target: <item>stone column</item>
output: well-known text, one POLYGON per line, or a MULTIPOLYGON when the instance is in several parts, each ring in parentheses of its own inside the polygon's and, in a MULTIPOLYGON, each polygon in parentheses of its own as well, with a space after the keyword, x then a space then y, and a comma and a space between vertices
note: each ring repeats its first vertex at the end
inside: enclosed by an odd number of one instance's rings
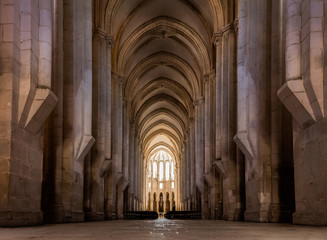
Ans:
POLYGON ((236 201, 236 147, 233 138, 236 132, 236 98, 235 100, 236 92, 236 72, 235 63, 236 53, 235 55, 236 48, 235 39, 234 26, 232 23, 225 26, 222 30, 222 61, 221 74, 222 72, 221 99, 222 103, 221 112, 222 119, 221 120, 221 156, 222 162, 216 162, 218 167, 225 177, 223 181, 223 197, 224 219, 235 220, 236 201))
MULTIPOLYGON (((195 172, 195 186, 198 190, 199 196, 201 193, 201 203, 199 198, 196 199, 195 204, 197 206, 203 206, 203 200, 204 202, 203 193, 203 184, 204 162, 204 143, 203 139, 204 135, 204 129, 203 118, 204 110, 203 112, 204 98, 202 97, 200 98, 199 98, 194 101, 195 111, 195 141, 196 147, 195 151, 196 155, 195 164, 196 171, 195 172)), ((204 213, 202 208, 202 212, 204 213)), ((195 209, 198 210, 200 209, 195 209)))
POLYGON ((133 122, 131 122, 130 137, 130 143, 129 150, 130 148, 129 155, 129 176, 130 182, 129 186, 131 202, 130 206, 130 210, 133 211, 133 203, 135 195, 135 189, 134 185, 135 173, 134 169, 135 167, 135 123, 133 122))
POLYGON ((53 21, 52 36, 52 62, 51 87, 58 98, 58 102, 48 119, 45 128, 45 133, 43 171, 43 183, 42 202, 44 214, 44 223, 55 223, 62 222, 64 218, 64 211, 62 201, 62 176, 63 172, 62 170, 63 158, 62 160, 63 152, 63 60, 64 56, 63 49, 63 2, 56 1, 52 16, 53 21))
POLYGON ((195 152, 196 154, 195 147, 195 143, 194 145, 195 139, 195 122, 194 118, 191 117, 189 120, 189 129, 188 133, 189 143, 188 147, 190 152, 190 156, 189 156, 188 160, 190 163, 190 190, 191 206, 191 210, 195 209, 194 208, 194 204, 195 186, 195 152))
POLYGON ((116 213, 118 218, 123 218, 123 181, 124 183, 123 174, 123 98, 122 94, 123 94, 122 90, 123 84, 125 79, 121 76, 116 73, 113 73, 113 112, 115 113, 113 116, 113 146, 112 150, 113 158, 113 171, 115 182, 117 192, 114 195, 117 200, 116 205, 116 213))
POLYGON ((260 221, 264 222, 268 221, 268 215, 271 198, 271 137, 270 133, 271 129, 270 106, 271 93, 270 82, 271 38, 271 1, 258 1, 240 1, 239 9, 239 19, 238 64, 238 131, 235 140, 239 147, 245 155, 246 161, 246 205, 245 220, 252 221, 260 221))
POLYGON ((14 1, 0 2, 0 27, 1 31, 0 40, 0 63, 1 67, 0 72, 1 89, 0 98, 0 107, 3 111, 0 117, 0 212, 0 226, 13 226, 39 224, 43 223, 41 206, 43 159, 43 130, 44 123, 57 102, 57 98, 51 89, 52 35, 52 5, 50 0, 45 0, 40 4, 36 1, 14 1))
POLYGON ((93 95, 92 104, 92 132, 96 141, 92 148, 90 169, 91 173, 90 205, 85 214, 85 218, 88 220, 104 220, 104 182, 102 170, 102 167, 105 160, 105 147, 106 113, 106 100, 107 96, 106 85, 107 84, 106 77, 106 66, 102 63, 106 62, 106 33, 100 29, 96 28, 93 33, 92 52, 93 58, 92 67, 93 65, 92 74, 92 86, 93 90, 92 97, 93 95))
POLYGON ((95 140, 91 134, 92 130, 92 27, 91 23, 92 19, 92 7, 90 1, 82 1, 64 0, 64 7, 64 81, 63 94, 64 98, 63 103, 64 128, 63 129, 63 165, 62 200, 65 210, 65 217, 62 221, 71 222, 84 221, 83 202, 83 176, 84 158, 91 148, 95 140))
POLYGON ((112 76, 111 69, 111 53, 113 45, 115 44, 112 36, 107 35, 106 38, 106 79, 107 77, 106 84, 106 121, 106 125, 105 146, 105 159, 107 160, 111 160, 112 158, 112 125, 112 93, 112 79, 111 74, 112 76))
POLYGON ((129 169, 130 169, 129 162, 129 150, 130 142, 129 144, 130 127, 129 114, 130 102, 128 99, 124 99, 123 110, 123 124, 124 128, 123 130, 124 140, 123 147, 124 145, 123 160, 123 172, 125 183, 126 186, 128 184, 126 183, 130 180, 129 169))
POLYGON ((215 33, 214 38, 214 43, 216 47, 216 69, 215 100, 215 152, 215 156, 216 160, 221 160, 221 117, 222 119, 221 108, 222 103, 221 100, 221 91, 222 79, 221 81, 222 75, 221 71, 222 61, 222 33, 215 33))
POLYGON ((325 164, 326 146, 326 119, 325 115, 326 105, 326 67, 324 64, 323 56, 326 51, 326 31, 325 27, 326 21, 321 19, 326 19, 326 3, 322 0, 312 1, 290 0, 286 0, 286 26, 285 41, 286 53, 285 57, 286 73, 286 82, 278 91, 278 97, 286 107, 293 117, 294 178, 295 186, 295 202, 296 210, 293 216, 293 222, 299 224, 310 224, 325 225, 327 222, 327 201, 325 200, 327 195, 324 187, 327 177, 325 173, 327 168, 325 164))
POLYGON ((196 158, 195 165, 196 169, 195 174, 196 174, 195 179, 196 186, 200 189, 202 189, 202 178, 203 174, 204 158, 203 149, 204 145, 203 136, 203 130, 204 126, 203 121, 203 107, 204 99, 202 98, 198 98, 200 99, 195 100, 194 104, 195 106, 195 114, 196 112, 195 119, 195 130, 196 154, 196 158))
POLYGON ((272 19, 275 19, 272 23, 272 43, 279 43, 273 45, 271 61, 271 146, 271 157, 272 179, 271 205, 269 212, 269 222, 291 222, 292 218, 291 212, 292 213, 294 205, 294 177, 292 156, 292 130, 290 114, 283 110, 281 103, 278 99, 277 92, 284 82, 285 78, 284 72, 285 62, 285 24, 284 19, 286 2, 281 0, 272 2, 272 19))
POLYGON ((213 123, 213 115, 212 115, 214 103, 213 100, 213 94, 212 90, 214 85, 213 79, 215 74, 216 73, 212 72, 204 76, 204 133, 205 137, 204 146, 204 156, 205 160, 204 165, 204 174, 208 175, 210 173, 213 160, 214 156, 213 155, 213 148, 214 144, 213 139, 213 135, 212 133, 215 125, 213 123))
POLYGON ((106 35, 106 63, 105 67, 106 71, 106 89, 105 117, 105 158, 103 163, 101 167, 101 173, 104 177, 104 188, 105 204, 104 202, 105 208, 105 215, 106 219, 111 219, 113 210, 113 183, 112 150, 112 94, 112 79, 111 74, 112 76, 111 69, 111 53, 114 42, 113 37, 106 35))

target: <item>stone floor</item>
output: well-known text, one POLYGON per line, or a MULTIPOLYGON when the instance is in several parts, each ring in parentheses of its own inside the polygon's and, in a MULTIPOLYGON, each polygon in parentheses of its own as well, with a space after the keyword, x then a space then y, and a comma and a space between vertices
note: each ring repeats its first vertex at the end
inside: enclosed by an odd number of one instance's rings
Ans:
POLYGON ((203 220, 169 220, 161 218, 156 220, 146 220, 142 221, 136 220, 124 220, 81 223, 48 225, 31 227, 9 228, 0 228, 0 239, 77 239, 136 239, 210 239, 239 240, 243 239, 250 240, 270 240, 275 239, 282 240, 297 239, 314 240, 327 239, 327 227, 298 226, 287 224, 269 224, 242 222, 231 222, 203 220))

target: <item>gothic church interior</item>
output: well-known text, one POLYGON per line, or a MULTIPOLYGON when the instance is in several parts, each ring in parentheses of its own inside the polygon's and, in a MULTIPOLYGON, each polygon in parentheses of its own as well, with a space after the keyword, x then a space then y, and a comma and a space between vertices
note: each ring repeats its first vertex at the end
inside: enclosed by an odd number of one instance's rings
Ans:
POLYGON ((0 0, 0 226, 17 226, 122 219, 125 211, 199 211, 202 219, 222 219, 230 221, 281 222, 309 225, 327 225, 327 119, 325 115, 327 108, 327 0, 0 0))

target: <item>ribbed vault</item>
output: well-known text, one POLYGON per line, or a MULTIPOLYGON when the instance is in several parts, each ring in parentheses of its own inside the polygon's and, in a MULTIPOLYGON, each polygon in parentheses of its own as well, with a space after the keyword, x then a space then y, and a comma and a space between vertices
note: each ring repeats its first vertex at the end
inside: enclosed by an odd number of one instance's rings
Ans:
POLYGON ((214 34, 223 24, 223 15, 220 1, 208 0, 204 1, 190 0, 131 0, 127 1, 117 0, 108 2, 105 7, 106 13, 104 21, 106 30, 115 40, 115 44, 112 50, 112 71, 124 79, 122 88, 123 97, 128 105, 128 118, 138 139, 139 148, 141 148, 144 171, 146 175, 147 162, 158 149, 165 151, 176 160, 177 172, 181 159, 185 157, 185 147, 193 120, 196 116, 195 104, 203 98, 204 92, 203 80, 214 69, 215 53, 213 47, 212 38, 214 34))

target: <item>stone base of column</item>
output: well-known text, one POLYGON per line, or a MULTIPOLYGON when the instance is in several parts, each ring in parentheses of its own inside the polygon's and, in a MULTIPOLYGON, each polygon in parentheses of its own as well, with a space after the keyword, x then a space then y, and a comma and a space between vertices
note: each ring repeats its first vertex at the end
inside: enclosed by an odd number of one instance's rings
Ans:
POLYGON ((109 209, 105 212, 105 220, 116 220, 117 218, 116 212, 111 208, 109 209))
POLYGON ((85 216, 84 217, 84 212, 82 211, 71 211, 69 212, 65 212, 66 216, 65 217, 65 223, 69 223, 84 222, 85 216))
POLYGON ((100 221, 105 220, 105 214, 102 212, 101 212, 85 211, 85 221, 100 221))
POLYGON ((227 213, 222 215, 222 219, 228 221, 235 221, 235 213, 233 212, 231 213, 227 213))
POLYGON ((0 211, 0 226, 11 227, 23 226, 34 225, 39 225, 43 224, 43 212, 41 211, 0 211))
POLYGON ((48 206, 47 206, 45 211, 44 212, 44 223, 63 223, 65 219, 65 213, 62 205, 52 205, 48 206))
POLYGON ((244 213, 245 215, 244 210, 245 209, 236 209, 235 212, 234 221, 243 221, 244 219, 244 213))
POLYGON ((320 212, 314 211, 302 211, 300 212, 298 211, 293 214, 293 224, 310 225, 327 225, 327 211, 318 211, 320 212))
POLYGON ((255 222, 268 222, 268 212, 263 211, 253 212, 246 211, 244 214, 244 221, 255 222))
POLYGON ((278 223, 291 223, 292 221, 292 212, 284 209, 286 209, 286 205, 285 207, 278 205, 271 205, 269 211, 269 222, 278 223))

